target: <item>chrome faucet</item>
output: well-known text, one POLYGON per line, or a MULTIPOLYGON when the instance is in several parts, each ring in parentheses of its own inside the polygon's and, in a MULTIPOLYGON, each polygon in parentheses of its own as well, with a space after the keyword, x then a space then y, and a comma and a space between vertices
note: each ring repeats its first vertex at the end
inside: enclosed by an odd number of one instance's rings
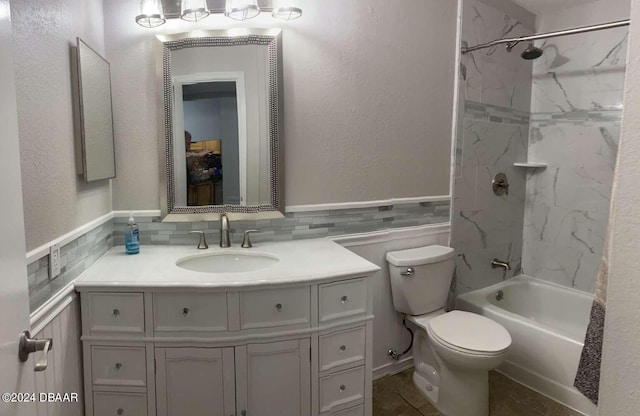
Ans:
POLYGON ((227 216, 224 212, 220 217, 221 226, 220 231, 220 247, 227 248, 231 246, 229 236, 229 221, 227 216))
POLYGON ((507 272, 511 270, 511 266, 510 266, 509 262, 498 260, 500 259, 494 258, 491 262, 492 269, 493 268, 500 268, 498 267, 504 268, 504 271, 507 272))

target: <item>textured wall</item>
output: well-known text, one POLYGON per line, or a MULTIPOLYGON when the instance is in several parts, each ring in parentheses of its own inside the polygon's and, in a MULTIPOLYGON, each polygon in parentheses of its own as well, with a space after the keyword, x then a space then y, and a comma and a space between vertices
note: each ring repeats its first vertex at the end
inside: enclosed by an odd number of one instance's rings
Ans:
MULTIPOLYGON (((544 49, 544 55, 534 62, 533 77, 531 129, 529 139, 529 159, 548 163, 548 168, 531 171, 527 178, 523 257, 523 270, 525 274, 589 292, 594 292, 597 273, 601 259, 609 213, 610 196, 620 131, 622 101, 627 49, 628 28, 610 30, 539 41, 538 46, 544 49)), ((539 15, 537 24, 541 31, 546 31, 629 18, 629 5, 627 0, 603 0, 562 11, 539 15)))
POLYGON ((604 347, 600 389, 599 412, 600 416, 637 414, 640 404, 640 349, 636 348, 640 340, 640 314, 637 313, 640 296, 640 280, 637 275, 640 268, 640 257, 638 253, 638 242, 640 238, 640 217, 637 210, 640 205, 640 139, 640 120, 637 116, 640 112, 640 7, 640 0, 632 0, 632 22, 630 33, 629 56, 625 88, 624 111, 624 123, 622 129, 619 158, 616 174, 617 189, 614 198, 613 215, 612 254, 608 292, 604 347))
MULTIPOLYGON (((403 2, 403 7, 389 7, 388 2, 363 0, 349 1, 330 0, 321 2, 300 1, 305 13, 301 20, 289 23, 276 22, 269 16, 262 16, 245 25, 264 27, 276 25, 283 28, 284 84, 285 117, 284 132, 286 203, 290 205, 371 200, 428 195, 445 195, 449 193, 449 173, 454 71, 456 2, 437 0, 410 0, 403 2)), ((153 34, 191 30, 194 26, 172 21, 155 31, 141 28, 132 19, 137 14, 138 2, 105 1, 105 33, 107 49, 112 65, 119 175, 114 182, 114 205, 116 209, 155 209, 159 207, 155 70, 153 43, 153 34)), ((196 27, 201 29, 229 27, 230 19, 212 16, 196 27)))
MULTIPOLYGON (((456 168, 452 222, 452 246, 456 249, 458 292, 462 293, 491 285, 520 272, 525 183, 525 171, 514 167, 512 163, 526 161, 531 85, 531 63, 519 58, 520 48, 510 53, 501 47, 477 51, 463 56, 461 101, 465 101, 459 117, 458 136, 456 150, 456 168), (497 196, 492 192, 492 179, 499 171, 506 174, 510 184, 509 195, 497 196), (494 258, 510 262, 513 270, 507 273, 500 269, 491 269, 490 262, 494 258)), ((506 36, 518 36, 532 33, 532 29, 509 15, 505 11, 475 0, 466 0, 464 4, 462 38, 470 46, 506 36)), ((507 9, 514 10, 531 25, 534 17, 512 3, 507 9)))
POLYGON ((99 52, 104 52, 102 0, 62 0, 50 1, 23 0, 12 2, 11 9, 14 43, 22 177, 27 249, 28 251, 112 210, 110 181, 101 181, 87 185, 76 175, 71 78, 70 46, 75 44, 77 35, 99 52))

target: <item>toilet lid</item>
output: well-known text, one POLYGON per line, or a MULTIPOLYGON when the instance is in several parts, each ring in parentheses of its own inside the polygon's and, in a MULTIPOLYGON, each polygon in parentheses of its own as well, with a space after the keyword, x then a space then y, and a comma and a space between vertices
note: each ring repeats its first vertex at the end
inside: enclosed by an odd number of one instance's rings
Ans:
POLYGON ((507 330, 501 325, 492 320, 480 315, 457 310, 432 318, 428 323, 430 333, 445 344, 448 344, 455 348, 476 352, 493 354, 501 352, 507 349, 511 344, 511 337, 507 330))

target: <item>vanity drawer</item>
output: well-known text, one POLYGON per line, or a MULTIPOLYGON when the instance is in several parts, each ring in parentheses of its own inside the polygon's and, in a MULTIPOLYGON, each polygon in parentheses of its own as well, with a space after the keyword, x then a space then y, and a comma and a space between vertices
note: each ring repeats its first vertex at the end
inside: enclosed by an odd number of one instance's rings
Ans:
POLYGON ((117 386, 140 387, 146 386, 146 355, 144 347, 119 347, 93 346, 91 349, 91 356, 93 384, 97 386, 117 386))
POLYGON ((155 293, 153 297, 154 323, 154 332, 219 332, 228 330, 227 311, 227 298, 226 293, 179 293, 173 294, 155 293))
POLYGON ((319 394, 320 404, 320 412, 333 412, 345 409, 364 401, 365 375, 364 366, 360 366, 349 370, 344 371, 325 377, 320 378, 319 394))
POLYGON ((273 327, 293 325, 305 325, 310 323, 310 288, 307 286, 291 288, 262 290, 240 292, 240 329, 246 329, 273 327))
POLYGON ((144 321, 144 299, 142 293, 99 293, 89 293, 88 301, 89 309, 89 329, 92 334, 99 333, 127 333, 127 335, 136 335, 143 336, 145 332, 144 321))
POLYGON ((365 315, 367 308, 367 294, 368 286, 365 278, 361 278, 320 285, 319 288, 319 318, 321 322, 347 319, 365 315))
POLYGON ((365 349, 366 331, 365 327, 360 327, 319 336, 319 358, 320 372, 331 371, 339 368, 364 364, 365 356, 365 349))
POLYGON ((128 393, 94 392, 93 399, 94 416, 147 416, 147 396, 144 394, 128 393))

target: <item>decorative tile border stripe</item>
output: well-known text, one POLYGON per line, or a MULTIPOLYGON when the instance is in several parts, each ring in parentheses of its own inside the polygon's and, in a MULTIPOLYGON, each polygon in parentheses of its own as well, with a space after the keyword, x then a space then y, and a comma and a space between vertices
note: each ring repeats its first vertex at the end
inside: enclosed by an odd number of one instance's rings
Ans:
POLYGON ((74 240, 60 247, 60 255, 61 273, 53 279, 49 278, 49 255, 45 256, 27 265, 30 306, 30 311, 34 311, 77 277, 110 249, 114 246, 113 225, 113 219, 96 227, 74 240))
MULTIPOLYGON (((398 228, 449 222, 450 201, 439 202, 426 202, 364 208, 286 213, 284 218, 249 221, 231 221, 230 237, 233 245, 240 245, 245 229, 257 229, 261 231, 252 236, 253 242, 284 241, 362 233, 398 228)), ((160 217, 147 217, 138 220, 142 245, 178 245, 197 244, 197 236, 188 233, 200 229, 208 232, 208 242, 215 244, 219 238, 219 222, 169 223, 160 222, 160 217)), ((124 228, 128 218, 114 218, 114 233, 116 245, 124 245, 124 228)))
POLYGON ((582 110, 566 112, 530 113, 523 111, 471 101, 465 101, 464 116, 467 119, 478 120, 503 124, 531 125, 531 127, 544 127, 562 124, 570 124, 579 126, 610 125, 620 125, 622 121, 622 110, 582 110))
POLYGON ((568 124, 580 126, 609 125, 620 125, 622 121, 622 110, 602 110, 594 111, 580 110, 582 111, 545 113, 531 113, 531 127, 545 127, 557 125, 563 125, 568 124))
POLYGON ((510 108, 503 107, 471 101, 465 101, 464 116, 466 118, 504 124, 528 125, 530 120, 530 113, 525 111, 517 110, 510 108))

